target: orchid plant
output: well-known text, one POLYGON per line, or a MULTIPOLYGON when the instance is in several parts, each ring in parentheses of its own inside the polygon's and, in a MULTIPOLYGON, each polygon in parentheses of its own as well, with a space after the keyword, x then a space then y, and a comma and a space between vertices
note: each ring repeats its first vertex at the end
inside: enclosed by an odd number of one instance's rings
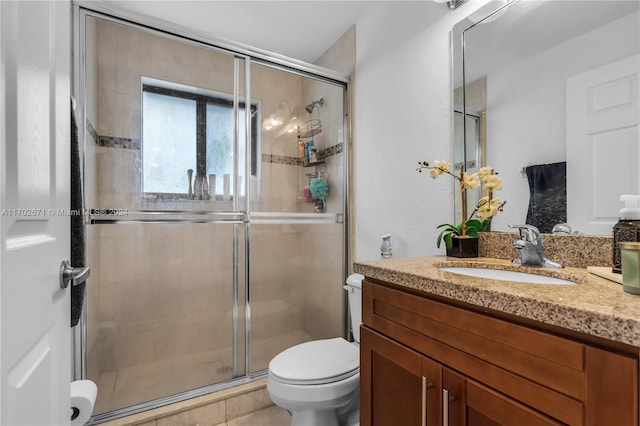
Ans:
POLYGON ((489 230, 492 217, 504 208, 505 202, 493 196, 493 191, 502 189, 502 181, 495 170, 489 166, 483 167, 476 173, 469 174, 465 172, 464 166, 461 167, 459 176, 451 172, 451 164, 445 161, 435 161, 432 167, 428 162, 424 161, 419 163, 417 171, 429 170, 431 177, 435 179, 444 174, 452 176, 459 184, 462 210, 460 223, 452 224, 447 223, 439 225, 437 229, 443 228, 437 239, 437 247, 439 248, 443 239, 447 247, 451 247, 453 236, 461 238, 477 237, 479 232, 489 230), (481 185, 486 194, 479 201, 467 220, 466 189, 477 189, 481 185))

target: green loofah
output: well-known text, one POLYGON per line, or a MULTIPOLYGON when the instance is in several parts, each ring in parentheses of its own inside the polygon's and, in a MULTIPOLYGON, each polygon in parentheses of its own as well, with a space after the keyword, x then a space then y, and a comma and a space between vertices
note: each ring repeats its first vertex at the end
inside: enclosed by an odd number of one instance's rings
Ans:
POLYGON ((315 199, 326 199, 328 195, 329 185, 326 179, 322 178, 316 178, 310 181, 310 189, 311 193, 315 199))

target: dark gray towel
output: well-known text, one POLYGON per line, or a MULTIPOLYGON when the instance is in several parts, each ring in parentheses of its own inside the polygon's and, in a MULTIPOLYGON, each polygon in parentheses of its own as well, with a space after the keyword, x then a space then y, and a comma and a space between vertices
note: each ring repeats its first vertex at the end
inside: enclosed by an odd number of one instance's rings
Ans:
MULTIPOLYGON (((70 207, 72 211, 82 212, 83 207, 82 190, 82 179, 78 133, 78 128, 73 108, 73 103, 72 101, 71 114, 71 146, 70 150, 71 182, 70 207)), ((70 262, 72 267, 85 267, 85 236, 84 219, 82 214, 73 214, 70 216, 71 228, 71 253, 70 262)), ((75 327, 78 323, 82 313, 83 303, 85 295, 85 283, 71 287, 71 327, 75 327)))
POLYGON ((565 223, 567 219, 566 202, 566 162, 558 162, 549 164, 537 165, 526 167, 526 172, 528 179, 530 194, 530 198, 527 216, 526 223, 537 227, 542 233, 550 233, 554 225, 561 223, 565 223))

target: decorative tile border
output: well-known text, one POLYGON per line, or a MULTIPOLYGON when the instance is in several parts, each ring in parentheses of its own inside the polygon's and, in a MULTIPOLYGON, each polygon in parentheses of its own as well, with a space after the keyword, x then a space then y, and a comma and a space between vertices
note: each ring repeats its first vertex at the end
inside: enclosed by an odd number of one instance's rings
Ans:
MULTIPOLYGON (((95 144, 102 147, 126 149, 141 150, 141 141, 137 139, 126 138, 118 137, 100 136, 88 119, 85 126, 89 135, 93 140, 95 144)), ((282 155, 266 154, 262 153, 262 162, 267 163, 280 164, 298 166, 303 166, 302 158, 282 155)), ((340 143, 318 151, 318 160, 322 161, 332 156, 339 154, 343 152, 343 143, 340 143)))
POLYGON ((138 139, 136 139, 117 137, 100 136, 95 129, 92 124, 88 119, 86 123, 86 128, 89 135, 97 146, 113 148, 120 148, 125 149, 140 150, 141 146, 141 141, 138 139))
POLYGON ((262 162, 265 163, 281 164, 288 165, 302 165, 302 161, 300 158, 296 157, 287 156, 270 154, 266 154, 262 153, 262 162))
POLYGON ((339 143, 337 144, 329 147, 325 149, 320 150, 318 153, 318 158, 322 160, 331 156, 339 154, 343 152, 343 143, 339 143))
POLYGON ((116 137, 110 137, 100 136, 97 145, 104 147, 117 148, 137 150, 140 150, 141 144, 139 139, 135 139, 116 137))
POLYGON ((98 144, 99 136, 96 131, 92 124, 89 120, 86 120, 86 129, 90 137, 93 139, 94 143, 98 144))

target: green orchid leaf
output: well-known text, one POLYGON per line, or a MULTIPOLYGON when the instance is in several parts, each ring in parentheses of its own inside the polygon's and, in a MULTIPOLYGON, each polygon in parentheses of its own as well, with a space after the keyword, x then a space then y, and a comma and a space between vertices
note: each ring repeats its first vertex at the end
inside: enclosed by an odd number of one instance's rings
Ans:
POLYGON ((452 242, 453 234, 449 233, 444 236, 444 239, 446 247, 450 249, 452 248, 452 242))
POLYGON ((456 226, 449 224, 441 224, 436 227, 436 229, 443 228, 443 227, 446 229, 441 232, 447 232, 445 231, 454 232, 459 232, 462 230, 461 229, 460 225, 454 225, 456 226))
POLYGON ((478 237, 478 230, 476 227, 472 226, 467 226, 466 233, 468 236, 473 237, 478 237))
POLYGON ((440 233, 437 238, 436 244, 438 248, 439 248, 443 240, 444 240, 446 246, 450 248, 452 243, 452 237, 455 235, 462 235, 462 224, 453 225, 451 224, 441 224, 436 227, 436 229, 444 228, 440 233))
POLYGON ((483 220, 473 219, 471 219, 466 222, 466 226, 469 227, 474 227, 479 230, 481 230, 483 227, 483 220))

